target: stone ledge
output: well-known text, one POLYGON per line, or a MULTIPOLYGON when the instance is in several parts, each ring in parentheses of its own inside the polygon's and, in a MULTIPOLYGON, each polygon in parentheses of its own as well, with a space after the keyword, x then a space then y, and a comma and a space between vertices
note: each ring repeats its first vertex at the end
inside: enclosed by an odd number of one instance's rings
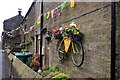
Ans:
MULTIPOLYGON (((26 79, 27 78, 35 80, 38 79, 42 79, 42 76, 40 75, 36 72, 30 68, 20 60, 13 55, 14 54, 9 54, 8 57, 10 61, 13 60, 13 61, 12 65, 14 70, 12 71, 14 71, 14 75, 12 75, 12 78, 17 78, 15 79, 20 78, 24 79, 25 78, 26 79)), ((43 78, 51 78, 61 72, 53 72, 49 73, 46 77, 43 78)))
POLYGON ((14 54, 9 54, 8 57, 10 61, 13 60, 13 64, 12 62, 13 66, 13 68, 16 70, 13 72, 16 72, 16 75, 12 75, 14 79, 15 78, 31 78, 32 79, 37 78, 38 79, 43 77, 38 74, 38 73, 31 69, 25 64, 20 60, 13 55, 14 54), (15 77, 18 76, 20 77, 15 77))

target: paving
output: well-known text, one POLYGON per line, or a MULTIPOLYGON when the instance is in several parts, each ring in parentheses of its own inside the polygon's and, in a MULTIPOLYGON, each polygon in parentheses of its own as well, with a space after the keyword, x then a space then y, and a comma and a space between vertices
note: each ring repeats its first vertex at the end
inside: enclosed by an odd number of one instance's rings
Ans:
POLYGON ((0 80, 3 79, 3 80, 7 78, 10 78, 10 62, 8 58, 6 53, 1 49, 0 50, 0 80))

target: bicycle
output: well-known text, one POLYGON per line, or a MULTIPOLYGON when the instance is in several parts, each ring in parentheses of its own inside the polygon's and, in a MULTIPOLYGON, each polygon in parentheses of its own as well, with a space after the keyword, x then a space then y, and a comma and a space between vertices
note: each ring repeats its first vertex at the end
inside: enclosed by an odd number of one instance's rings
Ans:
POLYGON ((83 47, 80 41, 76 40, 75 36, 71 36, 73 37, 64 37, 60 39, 59 40, 57 43, 57 52, 58 58, 60 61, 64 60, 65 54, 69 53, 68 52, 68 49, 69 51, 71 47, 72 48, 70 52, 71 52, 71 56, 70 54, 72 61, 72 62, 76 67, 80 67, 83 63, 84 59, 84 52, 83 47))

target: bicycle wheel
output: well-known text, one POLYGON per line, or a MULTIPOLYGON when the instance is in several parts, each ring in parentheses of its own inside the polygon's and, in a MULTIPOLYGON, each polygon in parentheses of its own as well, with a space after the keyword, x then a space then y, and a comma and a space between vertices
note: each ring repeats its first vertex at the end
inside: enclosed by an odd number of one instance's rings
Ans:
POLYGON ((64 41, 58 41, 57 44, 57 54, 58 58, 60 61, 64 59, 64 50, 65 52, 64 48, 65 50, 64 41))
POLYGON ((72 49, 71 56, 72 62, 76 67, 80 67, 83 63, 84 59, 84 52, 83 47, 81 43, 77 41, 73 41, 72 44, 72 49))

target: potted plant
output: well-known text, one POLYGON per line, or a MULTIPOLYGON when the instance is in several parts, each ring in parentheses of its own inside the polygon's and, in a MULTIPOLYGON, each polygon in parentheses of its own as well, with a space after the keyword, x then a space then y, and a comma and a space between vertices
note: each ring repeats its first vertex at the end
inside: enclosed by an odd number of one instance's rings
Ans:
POLYGON ((32 61, 31 64, 30 64, 33 70, 37 72, 38 68, 39 70, 40 64, 39 60, 40 58, 38 52, 36 55, 35 53, 32 57, 32 61))

